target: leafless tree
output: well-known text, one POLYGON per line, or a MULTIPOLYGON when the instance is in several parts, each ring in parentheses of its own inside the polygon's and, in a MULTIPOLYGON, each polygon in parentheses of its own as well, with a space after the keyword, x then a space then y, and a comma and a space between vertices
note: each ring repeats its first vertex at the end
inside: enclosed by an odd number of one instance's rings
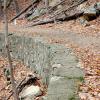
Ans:
POLYGON ((14 80, 16 79, 14 79, 13 68, 12 61, 10 53, 10 46, 9 41, 8 30, 8 26, 7 13, 7 0, 4 0, 4 13, 5 27, 5 44, 7 52, 8 62, 9 62, 9 66, 11 77, 12 88, 14 95, 14 100, 18 100, 18 96, 15 82, 14 80))

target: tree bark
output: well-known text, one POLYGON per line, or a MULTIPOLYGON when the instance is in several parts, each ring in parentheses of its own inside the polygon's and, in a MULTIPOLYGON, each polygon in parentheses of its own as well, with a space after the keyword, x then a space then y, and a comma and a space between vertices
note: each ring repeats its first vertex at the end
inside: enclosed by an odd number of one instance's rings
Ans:
MULTIPOLYGON (((16 86, 17 90, 19 89, 19 91, 21 86, 22 84, 25 80, 27 78, 25 78, 16 86)), ((12 90, 8 93, 11 93, 6 100, 9 100, 13 94, 13 90, 12 90)), ((18 95, 20 92, 20 91, 19 92, 18 90, 18 95)))
POLYGON ((10 6, 13 0, 8 0, 7 3, 7 8, 10 6))
POLYGON ((12 61, 10 53, 10 47, 9 43, 8 30, 8 26, 7 13, 7 0, 4 0, 4 13, 5 27, 5 43, 7 55, 9 64, 9 66, 11 77, 12 88, 14 95, 14 100, 18 100, 18 96, 15 82, 14 83, 15 78, 14 80, 13 68, 12 61))
POLYGON ((2 1, 0 0, 0 16, 2 16, 2 11, 3 13, 2 8, 2 1))
POLYGON ((33 4, 37 3, 41 0, 34 0, 34 2, 33 3, 29 5, 23 10, 13 18, 10 20, 10 22, 14 21, 14 20, 24 13, 31 7, 33 6, 33 4))
MULTIPOLYGON (((72 14, 72 15, 59 18, 55 19, 58 21, 63 21, 68 20, 66 21, 70 20, 75 19, 78 17, 82 16, 84 12, 78 12, 74 14, 72 14)), ((25 26, 27 27, 31 27, 34 26, 47 24, 50 23, 54 23, 54 19, 53 18, 51 19, 39 21, 30 25, 25 26)))
POLYGON ((49 2, 49 0, 45 0, 45 5, 47 14, 48 14, 49 2))
POLYGON ((0 1, 0 12, 2 8, 2 4, 1 0, 0 1))
POLYGON ((17 15, 20 11, 17 0, 13 0, 14 5, 15 7, 16 13, 17 15))
POLYGON ((68 8, 67 8, 55 13, 54 14, 51 18, 53 18, 59 16, 61 14, 71 10, 72 8, 76 7, 84 2, 88 1, 86 0, 82 0, 80 1, 75 4, 74 4, 68 8))

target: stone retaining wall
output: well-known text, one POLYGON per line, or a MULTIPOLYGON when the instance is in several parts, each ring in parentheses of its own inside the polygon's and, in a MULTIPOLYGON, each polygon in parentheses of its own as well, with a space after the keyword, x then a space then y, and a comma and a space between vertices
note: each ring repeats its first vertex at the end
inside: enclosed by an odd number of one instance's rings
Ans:
MULTIPOLYGON (((48 84, 48 92, 46 96, 45 95, 44 100, 78 100, 77 95, 74 93, 76 92, 78 88, 78 84, 77 84, 83 76, 84 75, 81 69, 77 67, 78 62, 79 62, 77 57, 75 56, 71 50, 71 49, 65 47, 64 45, 55 43, 53 44, 49 44, 44 38, 40 37, 31 37, 11 35, 10 37, 11 47, 11 56, 15 59, 21 60, 25 65, 36 70, 39 75, 41 75, 45 84, 48 84), (70 99, 73 98, 75 99, 70 99)), ((2 34, 0 34, 0 54, 4 56, 6 56, 5 52, 4 41, 4 35, 2 34)))

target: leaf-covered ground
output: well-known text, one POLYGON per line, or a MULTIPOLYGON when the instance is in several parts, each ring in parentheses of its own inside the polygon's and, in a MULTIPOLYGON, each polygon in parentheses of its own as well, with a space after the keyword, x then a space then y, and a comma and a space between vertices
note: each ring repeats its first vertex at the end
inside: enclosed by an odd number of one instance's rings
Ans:
MULTIPOLYGON (((82 84, 80 84, 79 94, 80 98, 80 100, 99 100, 100 98, 100 44, 99 46, 100 40, 100 17, 96 19, 90 22, 89 21, 90 26, 85 27, 81 25, 78 21, 78 19, 73 21, 65 22, 61 24, 50 24, 39 26, 34 27, 25 29, 26 28, 19 28, 19 24, 17 26, 13 26, 13 24, 10 24, 9 29, 10 32, 20 34, 20 35, 24 33, 29 34, 27 35, 31 34, 34 36, 38 35, 39 36, 44 36, 49 39, 51 43, 62 43, 66 45, 64 46, 68 46, 72 48, 75 53, 79 58, 82 63, 83 66, 82 67, 84 71, 85 75, 84 79, 84 83, 82 84), (76 36, 80 37, 78 41, 78 38, 76 41, 71 35, 70 37, 70 32, 74 32, 76 34, 73 36, 78 37, 76 36), (65 37, 63 34, 63 32, 69 32, 69 38, 65 37), (91 36, 93 40, 93 44, 91 41, 87 40, 90 39, 91 36), (82 36, 84 37, 84 40, 82 42, 81 40, 82 36), (60 35, 55 33, 59 31, 60 35), (84 46, 82 45, 81 44, 81 43, 85 45, 84 46), (60 37, 63 36, 62 38, 60 37)), ((9 91, 9 87, 5 88, 6 82, 6 80, 4 76, 3 75, 3 68, 7 66, 7 60, 0 58, 0 93, 0 97, 5 96, 6 93, 9 94, 8 91, 9 91), (3 89, 3 93, 2 91, 3 89)), ((16 64, 14 64, 20 68, 16 69, 18 79, 20 80, 20 78, 24 77, 29 69, 27 69, 22 65, 18 63, 16 64), (20 72, 17 71, 20 70, 20 72), (22 72, 22 76, 21 74, 22 72)), ((2 33, 3 29, 3 25, 4 24, 0 23, 0 30, 2 33)), ((94 3, 95 2, 100 0, 89 0, 90 4, 94 3)), ((25 20, 21 21, 19 23, 25 23, 25 20)), ((11 19, 12 15, 9 13, 10 14, 9 16, 11 19)), ((11 11, 12 10, 8 11, 11 12, 11 11)), ((2 100, 1 97, 0 99, 2 100)))
MULTIPOLYGON (((11 89, 11 84, 9 85, 7 81, 6 76, 4 74, 4 68, 9 68, 9 65, 7 59, 5 59, 2 57, 0 57, 0 100, 6 100, 3 98, 8 98, 10 96, 11 92, 10 92, 12 88, 11 89)), ((22 80, 26 78, 29 73, 31 73, 29 74, 33 73, 29 68, 25 68, 27 67, 25 66, 20 62, 15 60, 13 61, 14 71, 14 75, 15 79, 18 83, 16 84, 19 84, 22 80)), ((12 96, 10 99, 11 100, 13 100, 12 96)))

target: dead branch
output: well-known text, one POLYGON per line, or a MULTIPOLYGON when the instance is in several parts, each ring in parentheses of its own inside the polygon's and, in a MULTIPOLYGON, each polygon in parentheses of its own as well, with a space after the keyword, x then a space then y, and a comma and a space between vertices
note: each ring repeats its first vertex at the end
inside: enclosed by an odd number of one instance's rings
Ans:
POLYGON ((41 0, 34 0, 34 2, 33 3, 29 5, 17 15, 9 21, 11 22, 17 18, 24 13, 31 7, 33 6, 33 4, 37 3, 41 0))
MULTIPOLYGON (((40 80, 36 77, 30 76, 32 77, 25 78, 17 85, 18 95, 26 85, 34 84, 37 80, 40 80)), ((11 89, 10 93, 11 93, 6 100, 9 100, 13 94, 13 91, 11 89)))
MULTIPOLYGON (((80 12, 76 13, 72 15, 59 18, 55 19, 58 21, 63 21, 68 20, 75 19, 80 16, 82 16, 84 12, 80 12)), ((25 27, 30 27, 40 25, 51 23, 54 23, 54 19, 47 19, 49 20, 45 20, 39 21, 30 25, 29 25, 25 27)))
POLYGON ((10 6, 13 0, 9 0, 9 3, 7 4, 7 8, 10 6))
MULTIPOLYGON (((25 78, 16 86, 17 90, 25 80, 27 78, 25 78)), ((11 89, 10 93, 11 93, 6 100, 9 100, 12 95, 13 95, 13 91, 11 89)), ((18 94, 19 94, 19 93, 18 92, 18 94)))
MULTIPOLYGON (((68 8, 60 11, 60 12, 55 13, 51 18, 50 16, 51 19, 46 20, 48 21, 43 20, 45 21, 39 21, 31 25, 33 26, 45 24, 49 23, 53 23, 54 21, 54 17, 57 17, 59 14, 64 13, 69 10, 81 4, 86 1, 88 0, 83 0, 81 1, 76 4, 75 4, 68 8), (53 18, 53 19, 52 20, 52 18, 53 18)), ((54 6, 47 11, 50 12, 52 10, 56 7, 65 2, 65 0, 62 1, 54 6)), ((68 16, 64 18, 59 18, 61 19, 58 18, 57 20, 67 19, 65 20, 67 20, 71 18, 71 16, 68 16)), ((42 16, 41 14, 39 17, 42 16)), ((29 26, 31 26, 30 24, 29 26)), ((45 12, 45 14, 46 14, 46 13, 45 12)), ((43 15, 44 15, 44 14, 43 13, 43 15)))
POLYGON ((19 8, 18 1, 17 0, 13 0, 14 6, 15 6, 16 14, 19 14, 20 10, 19 8))
POLYGON ((77 6, 81 4, 86 1, 88 0, 82 0, 80 1, 76 4, 73 5, 68 8, 67 8, 55 13, 51 18, 57 17, 59 15, 66 12, 67 11, 68 11, 77 6))

